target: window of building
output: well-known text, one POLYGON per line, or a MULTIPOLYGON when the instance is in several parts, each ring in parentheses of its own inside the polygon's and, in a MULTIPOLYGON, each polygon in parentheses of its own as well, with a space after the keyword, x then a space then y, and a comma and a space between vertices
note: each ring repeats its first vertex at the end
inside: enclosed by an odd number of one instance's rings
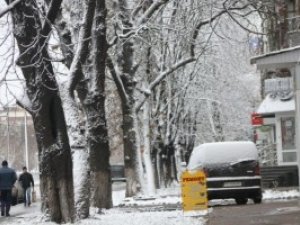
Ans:
POLYGON ((294 150, 296 149, 295 142, 295 118, 293 117, 284 117, 282 118, 281 119, 281 127, 282 145, 282 149, 285 150, 294 150))
POLYGON ((297 161, 297 157, 296 152, 285 152, 282 154, 283 158, 283 162, 295 162, 297 161))
POLYGON ((287 4, 288 12, 288 17, 294 17, 296 15, 296 11, 295 2, 294 0, 289 0, 287 4))

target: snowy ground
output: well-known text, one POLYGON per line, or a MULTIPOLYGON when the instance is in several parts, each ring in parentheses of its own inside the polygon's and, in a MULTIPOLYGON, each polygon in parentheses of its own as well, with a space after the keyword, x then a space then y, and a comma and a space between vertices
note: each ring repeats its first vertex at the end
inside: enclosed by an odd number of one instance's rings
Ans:
MULTIPOLYGON (((96 225, 100 224, 107 225, 182 225, 204 225, 206 220, 205 216, 197 214, 189 215, 184 215, 182 210, 178 209, 175 210, 165 211, 166 205, 180 204, 180 200, 179 196, 172 196, 179 193, 177 189, 173 194, 173 190, 161 191, 159 196, 155 196, 159 199, 147 198, 125 199, 125 191, 123 190, 113 191, 113 200, 115 206, 121 205, 124 207, 117 207, 113 209, 104 211, 102 214, 96 214, 94 209, 91 209, 91 215, 89 218, 75 223, 78 225, 96 225), (141 207, 141 211, 137 209, 141 207), (171 196, 165 196, 170 194, 171 196)), ((45 216, 44 218, 40 211, 40 203, 34 203, 31 207, 27 208, 20 204, 11 208, 11 218, 1 217, 0 220, 0 224, 11 225, 25 225, 29 224, 34 225, 53 225, 56 223, 47 222, 45 216)))
POLYGON ((280 199, 286 199, 295 198, 299 198, 300 196, 299 190, 294 189, 294 190, 283 191, 273 190, 266 190, 263 195, 263 199, 265 200, 280 199))
MULTIPOLYGON (((96 225, 100 224, 109 225, 178 225, 204 225, 208 218, 204 215, 195 215, 191 216, 184 215, 180 207, 181 201, 179 187, 167 190, 159 191, 155 197, 139 198, 130 198, 126 199, 124 198, 125 194, 124 190, 118 190, 113 192, 113 201, 116 208, 104 211, 102 214, 96 214, 94 209, 91 209, 91 215, 89 218, 75 223, 78 225, 96 225)), ((22 204, 12 207, 11 212, 12 217, 8 218, 4 217, 0 218, 0 224, 11 225, 25 225, 29 224, 36 225, 53 225, 56 223, 47 222, 45 216, 44 218, 40 211, 40 202, 34 204, 29 208, 25 208, 22 204)), ((263 196, 264 200, 281 199, 298 198, 300 195, 298 190, 280 191, 270 190, 266 190, 263 196)), ((219 204, 226 205, 228 200, 219 201, 218 204, 217 201, 211 201, 209 205, 219 204)), ((210 211, 214 210, 211 207, 210 211)))
MULTIPOLYGON (((162 212, 127 212, 121 209, 106 210, 103 214, 95 214, 92 209, 90 218, 75 223, 81 225, 97 225, 101 224, 106 225, 168 225, 201 225, 205 224, 205 220, 203 217, 199 216, 194 217, 190 216, 184 216, 181 210, 162 212)), ((56 223, 48 222, 43 217, 40 212, 38 202, 30 208, 25 208, 21 205, 12 208, 11 213, 12 217, 8 218, 0 218, 0 224, 11 225, 25 225, 29 224, 34 225, 53 225, 56 223)))

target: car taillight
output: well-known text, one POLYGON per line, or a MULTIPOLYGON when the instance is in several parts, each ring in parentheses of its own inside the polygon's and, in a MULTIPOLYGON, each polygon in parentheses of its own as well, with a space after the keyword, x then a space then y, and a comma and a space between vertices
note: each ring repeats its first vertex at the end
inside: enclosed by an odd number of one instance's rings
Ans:
POLYGON ((254 170, 255 174, 256 175, 260 175, 260 167, 258 163, 255 167, 255 172, 254 170))

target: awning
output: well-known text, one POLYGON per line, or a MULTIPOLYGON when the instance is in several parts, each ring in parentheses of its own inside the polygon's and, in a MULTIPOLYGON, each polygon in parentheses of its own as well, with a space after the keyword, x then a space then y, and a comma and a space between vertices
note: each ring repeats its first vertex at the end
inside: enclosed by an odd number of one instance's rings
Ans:
POLYGON ((295 111, 295 101, 294 97, 288 100, 283 100, 278 97, 272 97, 269 95, 267 95, 258 108, 256 112, 259 114, 263 115, 264 114, 270 114, 286 112, 291 112, 295 111))
POLYGON ((300 56, 300 46, 294 46, 296 47, 287 48, 257 56, 250 59, 250 63, 252 64, 256 64, 258 69, 267 69, 282 68, 291 67, 297 63, 299 63, 300 61, 299 54, 300 56))

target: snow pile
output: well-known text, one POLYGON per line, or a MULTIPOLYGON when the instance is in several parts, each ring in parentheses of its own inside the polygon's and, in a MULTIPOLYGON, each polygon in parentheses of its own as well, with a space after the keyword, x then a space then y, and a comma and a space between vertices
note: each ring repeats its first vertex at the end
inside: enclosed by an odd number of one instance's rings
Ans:
POLYGON ((168 196, 166 197, 149 197, 131 198, 125 198, 121 204, 119 205, 124 206, 139 206, 164 205, 174 205, 181 204, 182 200, 181 201, 181 197, 175 196, 168 196))
MULTIPOLYGON (((109 214, 102 215, 98 215, 94 218, 100 219, 94 224, 97 224, 102 221, 106 225, 141 225, 139 224, 148 225, 187 225, 185 224, 194 225, 204 225, 206 220, 205 218, 197 216, 196 217, 190 216, 184 216, 183 212, 178 210, 172 211, 157 212, 123 213, 114 212, 110 210, 109 214)), ((82 224, 89 225, 93 223, 86 223, 83 220, 82 224)))
POLYGON ((181 190, 179 186, 175 187, 162 189, 157 190, 157 194, 154 196, 142 196, 131 198, 125 198, 125 190, 115 191, 113 193, 113 205, 116 206, 145 206, 166 205, 177 205, 182 203, 181 194, 181 190))
POLYGON ((122 203, 125 198, 125 190, 120 190, 118 191, 114 191, 112 195, 113 205, 116 206, 120 205, 122 203))
POLYGON ((172 187, 165 188, 159 189, 157 190, 157 194, 162 197, 165 196, 181 196, 181 187, 179 183, 174 183, 172 187))
POLYGON ((298 190, 279 191, 275 190, 265 190, 263 194, 263 198, 264 200, 275 199, 285 199, 296 198, 300 197, 300 194, 298 190))

